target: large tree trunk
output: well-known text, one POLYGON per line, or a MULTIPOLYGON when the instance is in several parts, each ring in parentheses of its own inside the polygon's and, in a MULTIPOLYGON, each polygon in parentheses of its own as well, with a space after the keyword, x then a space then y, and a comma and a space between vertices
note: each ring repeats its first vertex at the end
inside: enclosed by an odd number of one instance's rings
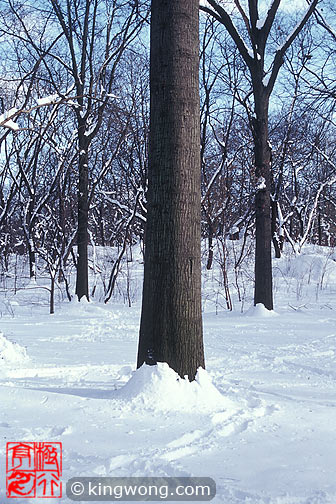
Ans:
POLYGON ((200 222, 200 136, 199 111, 198 0, 152 0, 151 15, 151 66, 150 70, 151 102, 148 207, 146 239, 143 295, 138 358, 138 367, 144 362, 153 363, 160 361, 166 362, 182 377, 186 375, 193 380, 198 367, 204 367, 204 357, 202 333, 201 293, 200 222))
POLYGON ((256 238, 255 261, 255 281, 254 304, 262 303, 269 310, 273 310, 272 277, 271 240, 272 240, 271 227, 271 202, 270 197, 271 175, 271 150, 268 135, 268 98, 262 86, 260 86, 260 90, 255 90, 254 94, 255 98, 255 110, 256 116, 253 120, 254 149, 255 159, 256 193, 255 197, 256 219, 256 238))
POLYGON ((79 301, 84 295, 89 301, 88 282, 88 147, 88 141, 85 136, 85 123, 78 128, 79 140, 79 171, 78 194, 78 219, 77 242, 77 266, 76 289, 76 294, 79 301))

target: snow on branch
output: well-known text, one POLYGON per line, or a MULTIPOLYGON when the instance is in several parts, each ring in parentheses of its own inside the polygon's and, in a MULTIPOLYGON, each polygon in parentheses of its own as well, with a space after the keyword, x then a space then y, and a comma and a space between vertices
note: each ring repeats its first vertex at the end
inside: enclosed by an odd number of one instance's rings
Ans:
MULTIPOLYGON (((123 204, 119 201, 108 196, 109 192, 101 191, 107 201, 112 204, 116 206, 121 210, 133 215, 133 219, 135 217, 143 221, 144 222, 146 222, 146 217, 145 217, 137 212, 136 213, 134 209, 129 208, 127 205, 123 204)), ((139 189, 137 194, 141 194, 142 191, 139 189)), ((137 201, 138 203, 139 196, 137 196, 137 201)))
POLYGON ((42 98, 36 100, 37 104, 40 106, 52 105, 55 104, 60 101, 61 97, 59 95, 55 94, 53 95, 52 95, 42 98))
POLYGON ((11 129, 15 131, 19 130, 19 125, 12 120, 17 116, 19 112, 16 108, 13 108, 8 111, 0 115, 0 126, 5 127, 11 129))
POLYGON ((336 173, 336 164, 331 160, 329 156, 318 147, 317 146, 316 144, 310 141, 308 143, 323 157, 328 164, 334 168, 334 169, 336 173))
MULTIPOLYGON (((36 100, 36 104, 31 107, 27 108, 18 108, 20 109, 14 107, 0 115, 0 127, 10 128, 14 131, 17 131, 21 129, 15 121, 22 114, 28 115, 32 112, 46 106, 54 105, 58 105, 69 102, 71 103, 75 97, 63 95, 58 95, 56 94, 45 97, 40 98, 36 100)), ((73 85, 66 93, 67 94, 73 89, 73 85)))
POLYGON ((233 159, 228 162, 227 163, 225 159, 223 159, 219 166, 212 176, 206 188, 201 200, 201 202, 203 205, 214 183, 222 171, 225 165, 226 165, 227 168, 231 167, 234 161, 234 159, 233 159))

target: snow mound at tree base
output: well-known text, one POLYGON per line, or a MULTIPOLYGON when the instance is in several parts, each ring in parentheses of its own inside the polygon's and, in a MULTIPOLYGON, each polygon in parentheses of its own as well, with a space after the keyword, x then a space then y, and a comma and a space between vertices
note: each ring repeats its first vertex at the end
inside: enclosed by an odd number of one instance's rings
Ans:
POLYGON ((261 318, 274 317, 278 317, 276 316, 280 315, 273 310, 268 310, 262 303, 258 303, 258 304, 254 306, 254 305, 249 308, 245 314, 245 316, 256 317, 261 318))
POLYGON ((6 338, 2 332, 0 332, 0 366, 4 364, 13 364, 26 363, 29 359, 26 352, 26 349, 18 344, 12 342, 6 338))
POLYGON ((236 410, 237 406, 229 399, 223 396, 218 389, 214 386, 208 373, 203 369, 199 367, 194 381, 190 382, 188 378, 182 379, 174 370, 169 367, 167 363, 162 362, 152 366, 144 365, 133 373, 133 375, 123 388, 117 391, 117 398, 130 402, 134 405, 144 408, 162 411, 178 411, 190 413, 208 413, 220 410, 236 410))

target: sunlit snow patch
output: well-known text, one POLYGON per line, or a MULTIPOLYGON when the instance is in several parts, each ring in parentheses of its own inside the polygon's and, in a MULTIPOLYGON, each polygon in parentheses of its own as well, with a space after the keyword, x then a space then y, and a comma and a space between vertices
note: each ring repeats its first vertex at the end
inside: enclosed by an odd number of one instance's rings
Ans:
POLYGON ((20 363, 24 363, 29 360, 29 359, 26 353, 26 349, 18 344, 14 343, 9 340, 0 332, 0 366, 3 364, 20 363))
POLYGON ((236 410, 237 407, 234 402, 222 395, 212 382, 210 377, 204 369, 199 367, 195 380, 191 382, 186 378, 184 379, 180 378, 178 374, 165 363, 159 363, 154 366, 144 365, 136 371, 126 385, 116 392, 117 398, 130 402, 134 405, 162 411, 176 411, 202 413, 207 413, 225 409, 236 410))

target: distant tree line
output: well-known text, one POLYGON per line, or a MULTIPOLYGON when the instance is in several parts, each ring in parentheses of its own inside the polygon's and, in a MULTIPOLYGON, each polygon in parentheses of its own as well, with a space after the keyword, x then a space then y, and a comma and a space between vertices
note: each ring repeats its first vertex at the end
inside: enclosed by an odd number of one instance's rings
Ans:
MULTIPOLYGON (((118 252, 105 286, 105 300, 110 299, 125 248, 144 239, 147 205, 149 109, 148 1, 114 0, 76 2, 72 0, 43 0, 39 2, 12 0, 1 0, 0 7, 0 252, 2 273, 7 271, 13 254, 27 257, 30 278, 38 276, 37 264, 49 273, 52 283, 60 282, 70 298, 68 270, 70 266, 77 270, 76 293, 78 298, 91 296, 88 281, 89 260, 87 251, 90 244, 116 247, 118 252)), ((228 30, 229 26, 219 2, 211 1, 200 15, 200 118, 202 197, 201 204, 202 232, 207 248, 207 268, 212 268, 215 241, 219 236, 233 239, 255 236, 255 195, 267 187, 268 194, 257 208, 270 207, 270 234, 276 257, 280 257, 285 240, 299 253, 306 242, 335 247, 336 225, 336 132, 335 115, 336 93, 335 61, 336 47, 336 9, 331 0, 310 1, 311 11, 289 46, 286 38, 310 9, 290 13, 281 10, 281 1, 272 3, 278 7, 268 28, 250 9, 247 18, 236 10, 231 17, 245 41, 246 52, 228 30), (268 87, 276 63, 278 75, 266 93, 268 131, 261 148, 266 161, 255 150, 259 118, 255 114, 255 101, 261 92, 258 86, 268 87), (249 53, 251 39, 255 49, 249 53)))

